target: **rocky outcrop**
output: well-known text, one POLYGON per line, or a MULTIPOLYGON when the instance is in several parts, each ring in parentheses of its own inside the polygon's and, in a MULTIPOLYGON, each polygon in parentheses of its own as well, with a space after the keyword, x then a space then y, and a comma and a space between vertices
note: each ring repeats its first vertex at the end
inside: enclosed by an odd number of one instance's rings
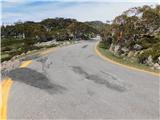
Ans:
POLYGON ((134 53, 133 51, 129 51, 128 55, 126 56, 130 58, 131 57, 135 54, 134 53))
POLYGON ((37 43, 33 46, 41 47, 53 45, 58 45, 59 43, 54 40, 50 41, 38 43, 37 43))
POLYGON ((2 77, 7 75, 9 71, 10 71, 18 67, 20 64, 21 63, 20 60, 8 60, 10 61, 5 61, 2 63, 1 64, 1 73, 2 77))
POLYGON ((159 55, 157 62, 159 65, 160 63, 160 57, 159 55))
POLYGON ((149 66, 153 66, 154 65, 152 56, 150 55, 146 61, 146 64, 149 66))
POLYGON ((114 44, 112 43, 109 49, 109 51, 114 52, 114 44))
POLYGON ((142 49, 144 47, 140 46, 142 45, 136 44, 132 47, 135 48, 133 49, 137 51, 142 49))
POLYGON ((121 50, 124 54, 125 53, 129 52, 129 49, 125 47, 121 48, 121 50))
POLYGON ((154 69, 159 70, 160 70, 160 64, 156 63, 153 65, 154 69))

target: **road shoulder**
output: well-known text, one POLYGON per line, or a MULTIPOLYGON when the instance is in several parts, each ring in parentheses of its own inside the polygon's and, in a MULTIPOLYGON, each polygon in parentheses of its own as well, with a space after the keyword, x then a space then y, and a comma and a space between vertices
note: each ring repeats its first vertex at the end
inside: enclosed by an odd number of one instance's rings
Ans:
POLYGON ((157 76, 160 76, 160 73, 158 72, 154 72, 147 70, 142 69, 131 66, 127 64, 128 65, 124 64, 117 62, 119 61, 113 60, 107 56, 107 55, 102 53, 102 51, 100 51, 99 47, 98 49, 99 42, 99 40, 96 44, 94 49, 96 54, 101 58, 104 60, 108 61, 112 63, 126 68, 134 71, 143 72, 157 76))

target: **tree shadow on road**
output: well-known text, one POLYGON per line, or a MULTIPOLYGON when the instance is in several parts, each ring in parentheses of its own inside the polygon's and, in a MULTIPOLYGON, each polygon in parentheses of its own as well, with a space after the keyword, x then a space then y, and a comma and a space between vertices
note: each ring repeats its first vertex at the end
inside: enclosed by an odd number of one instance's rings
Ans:
POLYGON ((27 68, 18 68, 16 69, 15 69, 9 72, 8 75, 9 77, 13 79, 13 81, 16 81, 21 82, 26 84, 46 91, 50 94, 63 93, 64 90, 65 92, 66 88, 60 85, 52 83, 50 81, 45 75, 34 70, 27 68))

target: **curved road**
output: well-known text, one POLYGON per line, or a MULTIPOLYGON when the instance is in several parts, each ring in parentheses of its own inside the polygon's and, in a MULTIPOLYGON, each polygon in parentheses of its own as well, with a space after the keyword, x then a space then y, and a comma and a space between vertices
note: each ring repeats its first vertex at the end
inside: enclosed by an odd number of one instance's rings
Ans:
POLYGON ((105 61, 96 55, 94 48, 96 41, 86 41, 73 45, 68 46, 61 48, 57 48, 57 50, 41 57, 33 60, 31 64, 26 68, 19 68, 14 70, 9 73, 9 77, 11 77, 14 81, 12 86, 10 92, 8 100, 8 110, 7 115, 8 119, 105 119, 109 118, 120 119, 129 119, 133 118, 138 119, 158 119, 159 107, 159 81, 158 77, 147 73, 130 70, 115 64, 105 61))

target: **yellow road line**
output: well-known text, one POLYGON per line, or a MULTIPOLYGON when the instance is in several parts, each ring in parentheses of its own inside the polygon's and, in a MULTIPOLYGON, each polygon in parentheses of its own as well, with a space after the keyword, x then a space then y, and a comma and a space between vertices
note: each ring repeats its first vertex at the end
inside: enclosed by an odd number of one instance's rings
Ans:
POLYGON ((20 68, 22 68, 27 67, 30 63, 31 65, 32 60, 29 60, 27 61, 22 62, 21 66, 20 64, 20 68))
POLYGON ((56 48, 52 48, 48 49, 39 53, 42 55, 44 55, 54 51, 56 48))
POLYGON ((13 80, 12 82, 11 78, 9 78, 5 80, 1 86, 1 91, 0 89, 1 97, 0 112, 0 119, 3 120, 7 120, 7 105, 8 97, 11 86, 13 84, 13 80))
MULTIPOLYGON (((7 103, 10 89, 13 83, 13 80, 11 78, 7 78, 1 82, 0 85, 0 98, 1 96, 0 101, 0 120, 7 120, 7 103)), ((32 60, 28 60, 30 61, 25 61, 21 64, 20 68, 22 68, 27 67, 30 63, 31 65, 32 60)))
POLYGON ((122 64, 112 60, 108 58, 99 52, 99 50, 97 49, 99 42, 97 42, 95 46, 95 51, 98 56, 105 60, 110 62, 114 64, 120 65, 121 66, 132 70, 137 71, 148 73, 156 76, 160 76, 160 73, 151 72, 144 70, 133 67, 122 64))

